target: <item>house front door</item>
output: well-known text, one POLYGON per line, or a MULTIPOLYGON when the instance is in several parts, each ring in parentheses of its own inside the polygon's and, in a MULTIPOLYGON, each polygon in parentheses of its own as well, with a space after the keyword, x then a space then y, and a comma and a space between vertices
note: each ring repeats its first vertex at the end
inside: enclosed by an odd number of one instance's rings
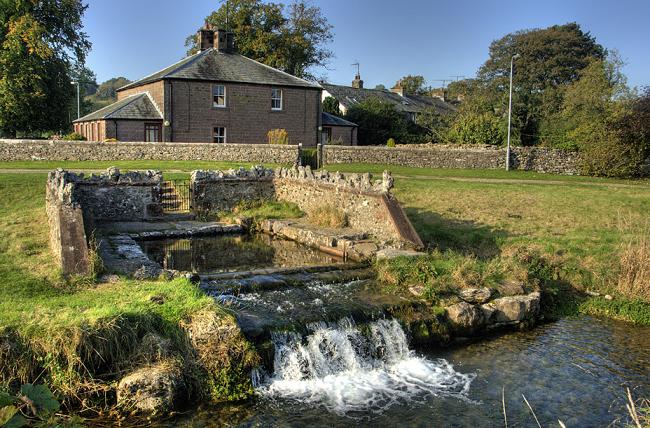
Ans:
POLYGON ((322 134, 322 141, 321 139, 322 144, 326 144, 330 142, 332 138, 332 129, 329 127, 323 127, 322 134))

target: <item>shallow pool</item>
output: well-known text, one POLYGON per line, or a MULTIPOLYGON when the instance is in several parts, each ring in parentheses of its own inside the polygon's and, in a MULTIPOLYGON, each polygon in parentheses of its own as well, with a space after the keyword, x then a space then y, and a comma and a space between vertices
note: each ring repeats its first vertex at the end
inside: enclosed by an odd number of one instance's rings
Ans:
POLYGON ((200 273, 211 273, 279 267, 292 267, 341 263, 343 260, 289 240, 280 239, 263 234, 249 235, 221 235, 215 236, 174 239, 140 240, 139 244, 150 259, 160 264, 163 268, 200 273))

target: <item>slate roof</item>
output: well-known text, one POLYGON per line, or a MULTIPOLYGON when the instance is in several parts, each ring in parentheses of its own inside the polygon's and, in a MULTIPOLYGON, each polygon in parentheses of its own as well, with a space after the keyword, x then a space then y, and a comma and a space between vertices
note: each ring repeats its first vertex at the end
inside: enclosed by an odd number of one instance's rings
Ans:
POLYGON ((351 122, 339 117, 326 112, 322 112, 322 126, 338 126, 355 127, 359 126, 355 123, 351 122))
POLYGON ((164 69, 122 87, 118 91, 169 78, 195 80, 219 81, 299 87, 321 89, 319 84, 301 79, 236 53, 221 52, 214 48, 210 48, 188 57, 164 69))
POLYGON ((147 93, 139 93, 127 97, 87 115, 72 122, 82 122, 95 120, 112 119, 129 119, 152 120, 162 120, 162 116, 150 97, 147 93))
POLYGON ((433 108, 442 114, 454 112, 457 108, 452 104, 433 97, 422 95, 409 95, 401 96, 388 90, 357 88, 326 83, 320 85, 335 98, 339 101, 339 103, 347 108, 373 97, 379 98, 383 102, 393 104, 397 110, 407 113, 419 113, 428 108, 433 108))

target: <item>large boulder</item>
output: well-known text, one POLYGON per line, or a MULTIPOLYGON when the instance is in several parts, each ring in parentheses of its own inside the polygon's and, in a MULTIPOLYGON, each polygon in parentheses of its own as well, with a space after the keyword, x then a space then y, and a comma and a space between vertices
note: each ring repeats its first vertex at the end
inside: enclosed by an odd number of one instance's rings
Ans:
POLYGON ((526 320, 533 320, 539 313, 539 308, 541 296, 539 292, 533 292, 526 295, 514 296, 509 296, 496 299, 486 304, 482 305, 482 308, 485 318, 489 324, 517 323, 526 320))
POLYGON ((485 322, 484 312, 478 307, 465 302, 461 302, 447 308, 447 316, 454 331, 462 334, 475 332, 484 326, 485 322))
POLYGON ((481 304, 487 302, 491 298, 492 294, 492 289, 485 287, 480 288, 469 288, 461 290, 458 293, 459 297, 465 301, 469 303, 477 303, 481 304))
POLYGON ((141 368, 131 373, 120 380, 117 390, 117 399, 118 407, 125 413, 145 415, 149 416, 162 415, 174 409, 180 392, 184 386, 181 368, 178 364, 168 361, 164 361, 154 365, 141 368))

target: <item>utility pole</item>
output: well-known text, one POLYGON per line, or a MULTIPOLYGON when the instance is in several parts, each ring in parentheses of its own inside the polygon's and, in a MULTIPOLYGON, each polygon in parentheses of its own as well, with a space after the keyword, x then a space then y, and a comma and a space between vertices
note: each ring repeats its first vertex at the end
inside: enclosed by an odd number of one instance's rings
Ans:
POLYGON ((506 160, 506 171, 510 171, 511 143, 510 145, 511 135, 511 120, 512 104, 512 100, 513 72, 514 60, 520 56, 519 54, 516 54, 511 57, 510 68, 510 75, 509 98, 508 121, 507 143, 506 160))

